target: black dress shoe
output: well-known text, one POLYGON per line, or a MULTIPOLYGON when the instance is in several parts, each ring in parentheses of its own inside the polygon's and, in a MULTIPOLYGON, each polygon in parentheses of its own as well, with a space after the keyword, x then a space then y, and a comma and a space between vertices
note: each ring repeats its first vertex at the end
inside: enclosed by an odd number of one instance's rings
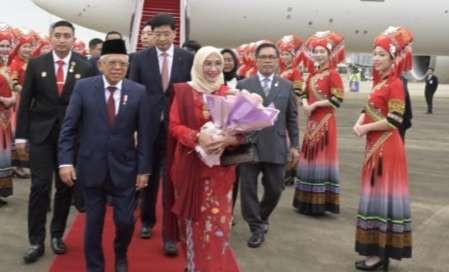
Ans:
POLYGON ((171 241, 167 241, 165 242, 164 243, 164 251, 165 255, 170 256, 177 256, 178 254, 178 252, 177 247, 175 242, 171 241))
POLYGON ((44 253, 44 246, 42 245, 31 245, 30 247, 25 253, 23 257, 24 262, 27 264, 36 262, 44 253))
POLYGON ((7 205, 8 202, 2 199, 0 199, 0 207, 7 205))
POLYGON ((252 235, 249 239, 247 243, 248 247, 255 248, 257 248, 261 246, 264 241, 264 234, 262 233, 256 232, 252 234, 252 235))
POLYGON ((389 260, 388 258, 385 260, 381 260, 378 262, 374 264, 369 266, 367 265, 365 260, 363 260, 355 262, 355 268, 359 270, 366 271, 376 271, 380 270, 387 271, 389 270, 389 260))
POLYGON ((140 234, 140 238, 144 239, 148 239, 152 237, 152 228, 147 226, 142 226, 141 229, 140 234))
POLYGON ((128 262, 126 258, 124 259, 116 260, 115 271, 118 272, 128 272, 128 262))
POLYGON ((63 238, 57 238, 55 237, 51 239, 51 247, 54 253, 59 255, 67 253, 66 252, 66 246, 62 239, 63 238))

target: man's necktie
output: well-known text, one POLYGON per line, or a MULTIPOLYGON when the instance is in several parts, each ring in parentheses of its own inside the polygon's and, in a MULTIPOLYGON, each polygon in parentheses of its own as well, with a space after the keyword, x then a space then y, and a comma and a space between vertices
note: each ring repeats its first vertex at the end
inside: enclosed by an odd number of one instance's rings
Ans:
POLYGON ((161 54, 163 58, 162 64, 162 68, 161 75, 163 91, 165 92, 168 88, 170 78, 169 77, 168 57, 169 55, 165 52, 164 52, 161 54))
POLYGON ((270 83, 270 79, 268 78, 264 78, 262 84, 262 86, 265 96, 268 97, 271 87, 269 83, 270 83))
POLYGON ((110 93, 109 97, 107 101, 107 109, 109 122, 110 126, 114 126, 115 122, 116 114, 115 103, 114 96, 113 98, 114 93, 117 89, 117 88, 113 86, 110 86, 106 88, 110 93))
POLYGON ((59 60, 56 62, 58 66, 56 75, 57 87, 59 97, 62 94, 64 86, 64 66, 65 62, 63 60, 59 60))

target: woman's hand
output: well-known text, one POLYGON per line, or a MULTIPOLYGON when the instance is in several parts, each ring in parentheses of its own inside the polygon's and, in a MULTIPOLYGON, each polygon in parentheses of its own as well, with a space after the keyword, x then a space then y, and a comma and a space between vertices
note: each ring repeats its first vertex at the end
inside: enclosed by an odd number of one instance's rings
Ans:
POLYGON ((368 130, 366 126, 365 125, 361 125, 357 123, 356 123, 353 128, 354 133, 358 136, 361 137, 367 134, 368 132, 368 130))
POLYGON ((315 109, 315 108, 314 104, 308 105, 304 104, 306 105, 303 105, 304 113, 308 116, 310 116, 315 109))

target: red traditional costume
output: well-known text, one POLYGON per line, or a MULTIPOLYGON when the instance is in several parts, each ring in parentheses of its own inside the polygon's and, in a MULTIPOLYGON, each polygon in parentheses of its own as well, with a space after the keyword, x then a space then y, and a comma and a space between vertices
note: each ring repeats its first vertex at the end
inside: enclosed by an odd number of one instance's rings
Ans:
POLYGON ((383 259, 390 258, 398 259, 411 257, 412 251, 410 198, 409 191, 407 161, 404 145, 399 134, 398 128, 402 122, 405 105, 404 99, 405 95, 403 83, 400 77, 403 72, 411 69, 412 61, 412 55, 411 44, 413 37, 411 32, 401 27, 397 28, 390 28, 375 39, 374 47, 381 47, 388 52, 394 61, 389 74, 382 77, 378 72, 374 70, 374 86, 364 110, 363 124, 371 123, 384 120, 390 125, 392 129, 368 132, 366 136, 367 141, 362 173, 361 197, 357 219, 356 242, 356 251, 362 256, 377 256, 383 259))
POLYGON ((294 88, 297 93, 301 93, 303 89, 304 82, 302 73, 298 67, 300 63, 297 61, 299 60, 296 56, 298 51, 302 45, 303 41, 300 37, 293 35, 287 35, 277 42, 277 46, 281 54, 285 53, 290 54, 293 60, 291 64, 289 65, 284 61, 282 57, 280 58, 279 67, 281 77, 288 80, 292 82, 294 88))
MULTIPOLYGON (((6 106, 0 102, 0 197, 7 197, 12 194, 13 188, 13 183, 12 179, 13 171, 11 164, 11 150, 13 138, 11 124, 11 108, 6 106)), ((3 65, 0 69, 0 97, 5 98, 11 98, 12 94, 11 87, 11 83, 6 65, 3 65)), ((0 42, 5 40, 12 43, 13 36, 9 29, 2 29, 0 32, 0 42)))
POLYGON ((318 33, 308 39, 305 43, 302 54, 303 61, 310 73, 304 91, 300 97, 307 99, 309 105, 319 101, 329 101, 332 106, 317 107, 308 117, 297 174, 299 179, 296 189, 293 206, 297 208, 300 213, 312 215, 320 215, 327 211, 334 213, 339 213, 339 197, 340 191, 339 178, 340 174, 339 167, 338 134, 336 123, 336 110, 343 101, 344 88, 342 80, 336 68, 337 64, 344 60, 345 55, 343 37, 339 34, 327 31, 318 33), (313 50, 320 45, 329 51, 329 62, 322 67, 317 67, 313 58, 313 50))

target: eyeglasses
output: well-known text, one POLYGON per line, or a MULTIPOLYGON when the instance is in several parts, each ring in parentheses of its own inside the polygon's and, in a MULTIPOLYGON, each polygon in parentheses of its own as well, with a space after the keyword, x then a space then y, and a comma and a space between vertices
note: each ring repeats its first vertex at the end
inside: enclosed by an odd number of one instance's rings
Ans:
POLYGON ((256 59, 264 60, 268 60, 272 61, 277 59, 278 57, 275 55, 260 55, 256 57, 258 58, 256 59))

